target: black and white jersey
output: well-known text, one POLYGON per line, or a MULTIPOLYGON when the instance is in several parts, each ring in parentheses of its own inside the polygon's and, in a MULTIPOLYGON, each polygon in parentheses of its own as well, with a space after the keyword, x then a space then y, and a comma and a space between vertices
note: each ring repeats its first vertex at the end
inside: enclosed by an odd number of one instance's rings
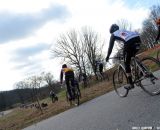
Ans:
POLYGON ((115 31, 115 32, 111 34, 109 45, 107 57, 109 57, 112 51, 114 44, 115 41, 120 41, 125 45, 132 43, 131 41, 134 39, 138 39, 137 38, 139 39, 139 34, 137 32, 133 32, 125 30, 119 30, 115 31))
POLYGON ((115 41, 117 39, 118 40, 122 40, 120 41, 126 42, 135 37, 139 36, 140 35, 136 32, 134 32, 123 30, 118 30, 113 33, 113 34, 115 38, 115 41))

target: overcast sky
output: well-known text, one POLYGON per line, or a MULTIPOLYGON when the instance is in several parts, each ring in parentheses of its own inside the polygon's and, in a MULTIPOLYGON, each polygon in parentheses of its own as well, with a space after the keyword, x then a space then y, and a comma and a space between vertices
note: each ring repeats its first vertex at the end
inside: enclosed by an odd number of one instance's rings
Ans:
POLYGON ((55 78, 59 77, 59 73, 61 66, 57 60, 51 58, 50 48, 53 46, 60 34, 68 31, 71 29, 79 29, 84 26, 89 26, 100 34, 104 38, 106 42, 105 44, 108 44, 109 36, 109 29, 110 25, 118 20, 123 19, 127 19, 131 23, 133 28, 136 29, 141 28, 142 21, 146 18, 150 7, 153 5, 160 4, 159 0, 0 0, 0 66, 0 90, 9 90, 13 89, 13 84, 18 81, 22 80, 26 77, 35 74, 39 73, 42 71, 51 71, 55 78))

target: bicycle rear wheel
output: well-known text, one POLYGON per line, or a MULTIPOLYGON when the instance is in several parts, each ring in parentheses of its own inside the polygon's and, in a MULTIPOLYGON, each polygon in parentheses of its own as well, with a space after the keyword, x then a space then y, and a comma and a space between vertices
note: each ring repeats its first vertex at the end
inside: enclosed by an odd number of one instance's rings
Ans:
POLYGON ((126 85, 128 85, 128 82, 126 74, 122 68, 121 66, 120 68, 116 69, 113 74, 113 83, 115 91, 116 92, 118 96, 122 97, 126 97, 128 94, 128 90, 123 87, 126 85))
POLYGON ((75 92, 75 103, 78 107, 80 104, 80 93, 76 87, 75 92))
POLYGON ((152 57, 147 57, 141 60, 142 65, 146 68, 146 72, 147 71, 145 76, 142 77, 141 84, 141 88, 150 95, 152 96, 157 95, 160 93, 160 62, 154 58, 152 57))
POLYGON ((72 104, 72 100, 69 100, 69 94, 66 90, 66 101, 70 103, 70 107, 72 104))

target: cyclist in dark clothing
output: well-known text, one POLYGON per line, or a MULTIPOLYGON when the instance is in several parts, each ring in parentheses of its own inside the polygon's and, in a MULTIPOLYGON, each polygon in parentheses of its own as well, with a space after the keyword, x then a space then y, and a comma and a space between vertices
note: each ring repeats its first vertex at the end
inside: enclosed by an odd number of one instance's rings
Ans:
POLYGON ((156 39, 156 43, 160 38, 160 18, 156 20, 156 23, 158 27, 158 33, 156 39))
POLYGON ((67 91, 69 95, 69 100, 74 100, 74 94, 73 96, 72 92, 75 93, 75 91, 73 90, 71 90, 70 81, 71 83, 71 84, 74 88, 74 73, 73 69, 70 68, 69 69, 66 64, 62 65, 62 67, 60 75, 60 81, 62 85, 63 79, 63 74, 65 74, 65 80, 67 88, 67 91))
POLYGON ((95 69, 96 71, 94 72, 99 72, 101 75, 103 72, 103 64, 100 60, 96 60, 95 65, 95 69))
POLYGON ((103 63, 99 60, 100 61, 96 61, 96 66, 97 70, 96 68, 97 71, 95 72, 99 72, 99 73, 101 77, 101 79, 104 79, 103 70, 103 63))
POLYGON ((113 24, 110 29, 110 31, 111 35, 109 44, 108 53, 106 59, 106 61, 108 61, 114 45, 115 40, 116 41, 120 41, 124 43, 123 54, 124 58, 124 62, 125 68, 129 83, 130 83, 130 86, 124 87, 129 90, 130 89, 134 88, 134 86, 131 75, 131 69, 130 67, 131 57, 134 57, 136 53, 137 53, 140 48, 140 44, 141 42, 139 34, 137 32, 133 32, 125 30, 119 30, 119 26, 117 24, 113 24))
POLYGON ((52 100, 52 104, 53 103, 56 101, 58 101, 58 97, 57 96, 52 89, 50 92, 50 96, 52 100))
POLYGON ((103 63, 101 61, 99 64, 99 71, 102 76, 103 76, 103 63))

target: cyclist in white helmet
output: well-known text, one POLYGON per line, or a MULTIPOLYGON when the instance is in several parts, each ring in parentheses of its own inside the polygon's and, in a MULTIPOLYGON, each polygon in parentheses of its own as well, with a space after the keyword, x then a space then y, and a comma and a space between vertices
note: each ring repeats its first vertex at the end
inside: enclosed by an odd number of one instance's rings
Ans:
POLYGON ((122 42, 124 46, 123 51, 124 60, 125 68, 129 83, 130 83, 130 85, 126 87, 125 88, 129 90, 130 89, 134 88, 134 85, 132 80, 130 64, 131 60, 131 57, 134 57, 136 53, 137 53, 140 48, 140 44, 141 42, 139 34, 136 32, 129 31, 122 29, 124 30, 120 30, 118 25, 116 24, 112 24, 110 28, 110 31, 111 35, 109 44, 108 53, 106 58, 106 62, 108 61, 114 45, 115 40, 116 41, 120 41, 122 42))

